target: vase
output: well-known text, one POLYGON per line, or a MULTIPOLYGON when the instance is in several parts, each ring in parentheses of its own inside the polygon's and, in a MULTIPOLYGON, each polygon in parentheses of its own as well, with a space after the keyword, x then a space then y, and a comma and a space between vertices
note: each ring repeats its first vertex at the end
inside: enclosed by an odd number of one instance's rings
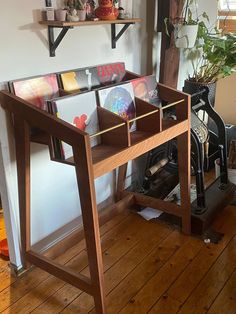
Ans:
POLYGON ((177 48, 193 48, 195 44, 197 36, 198 30, 198 25, 189 25, 179 24, 175 24, 174 27, 174 32, 175 44, 177 48))
POLYGON ((78 18, 79 16, 79 21, 85 21, 86 19, 86 10, 77 10, 78 18))
POLYGON ((113 20, 117 19, 119 13, 117 9, 113 6, 113 1, 111 0, 99 0, 99 7, 95 10, 95 14, 99 19, 104 20, 113 20))

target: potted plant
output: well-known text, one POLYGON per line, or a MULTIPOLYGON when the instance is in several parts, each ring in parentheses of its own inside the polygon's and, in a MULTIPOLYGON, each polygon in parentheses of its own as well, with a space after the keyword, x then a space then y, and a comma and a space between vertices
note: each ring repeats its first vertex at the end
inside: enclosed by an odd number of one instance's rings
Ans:
POLYGON ((74 1, 75 3, 75 8, 77 11, 78 17, 79 15, 79 20, 82 21, 86 20, 86 4, 81 0, 76 0, 74 1))
POLYGON ((55 10, 55 17, 57 21, 65 21, 66 19, 67 13, 67 9, 66 9, 62 8, 64 9, 59 9, 55 10))
POLYGON ((216 82, 218 79, 229 75, 235 70, 236 64, 236 36, 232 34, 222 34, 218 29, 210 30, 208 29, 203 21, 199 22, 199 26, 196 46, 192 49, 186 49, 185 54, 188 60, 190 60, 193 68, 193 74, 189 76, 185 82, 184 89, 185 92, 192 94, 198 91, 203 86, 207 86, 209 89, 209 94, 212 105, 214 105, 215 96, 216 82))
MULTIPOLYGON (((194 47, 196 41, 198 30, 199 18, 197 10, 196 1, 194 0, 185 0, 181 16, 171 19, 167 18, 165 19, 166 31, 169 36, 170 32, 174 31, 175 44, 177 48, 190 48, 194 47), (195 15, 195 17, 192 16, 195 15)), ((205 11, 202 15, 206 17, 205 11)))

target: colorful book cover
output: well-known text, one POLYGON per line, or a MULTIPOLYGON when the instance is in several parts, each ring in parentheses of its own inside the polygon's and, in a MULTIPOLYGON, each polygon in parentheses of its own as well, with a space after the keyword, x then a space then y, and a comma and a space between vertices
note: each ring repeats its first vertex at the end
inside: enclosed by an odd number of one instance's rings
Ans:
MULTIPOLYGON (((131 120, 131 119, 135 118, 136 114, 135 105, 135 100, 134 95, 133 88, 131 83, 127 83, 122 85, 114 86, 109 88, 98 90, 98 93, 100 106, 122 117, 127 120, 131 120)), ((136 124, 132 123, 130 127, 130 131, 134 131, 136 128, 136 124)))
POLYGON ((158 107, 161 105, 161 101, 159 95, 157 87, 157 83, 156 79, 154 75, 149 75, 151 76, 146 76, 135 79, 131 81, 133 86, 134 92, 135 97, 140 98, 158 107))
POLYGON ((118 62, 120 63, 114 63, 102 65, 97 66, 97 74, 101 85, 106 85, 113 84, 121 82, 124 78, 126 73, 125 66, 126 65, 122 62, 118 62))
POLYGON ((73 71, 62 73, 60 75, 63 89, 69 92, 73 92, 88 91, 92 89, 100 86, 100 81, 97 74, 97 70, 96 67, 90 67, 88 68, 80 69, 73 71))
POLYGON ((59 89, 56 74, 51 74, 28 79, 20 80, 11 82, 13 89, 14 94, 19 97, 29 102, 33 105, 43 110, 47 110, 46 101, 53 98, 59 97, 59 89))
MULTIPOLYGON (((54 137, 51 137, 50 140, 51 140, 52 148, 53 148, 52 151, 53 157, 56 159, 64 159, 64 154, 62 146, 61 141, 54 137)), ((57 116, 57 111, 56 107, 53 102, 53 100, 51 101, 52 100, 48 101, 47 100, 47 104, 48 112, 53 115, 57 116)))
POLYGON ((123 81, 126 72, 125 69, 125 64, 121 62, 118 63, 114 63, 85 68, 63 73, 60 74, 62 86, 65 91, 72 92, 88 91, 106 85, 113 84, 123 81))
MULTIPOLYGON (((54 114, 56 113, 57 117, 73 125, 83 131, 91 135, 99 131, 99 126, 97 113, 97 109, 96 96, 95 92, 88 92, 75 95, 72 95, 56 99, 52 101, 53 110, 54 114)), ((73 156, 72 147, 65 142, 61 142, 63 153, 63 158, 67 159, 73 156)), ((91 147, 92 147, 98 144, 100 139, 97 137, 91 138, 91 147)))

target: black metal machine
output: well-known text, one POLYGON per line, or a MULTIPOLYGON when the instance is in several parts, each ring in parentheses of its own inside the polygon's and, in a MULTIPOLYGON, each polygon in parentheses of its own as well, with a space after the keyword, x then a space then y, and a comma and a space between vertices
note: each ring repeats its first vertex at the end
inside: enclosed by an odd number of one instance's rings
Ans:
POLYGON ((208 130, 208 140, 202 141, 194 127, 194 121, 192 118, 191 129, 191 144, 192 166, 194 170, 196 178, 196 184, 197 198, 192 204, 192 231, 196 233, 200 233, 208 227, 214 218, 217 212, 225 207, 233 198, 236 188, 236 186, 228 180, 227 159, 227 149, 226 130, 225 125, 222 119, 211 105, 208 96, 209 91, 207 87, 204 87, 203 90, 195 94, 191 95, 192 116, 202 110, 207 114, 211 122, 215 124, 216 133, 211 130, 208 130), (213 136, 214 141, 214 145, 218 147, 214 155, 215 159, 219 156, 220 160, 220 175, 206 190, 204 186, 204 163, 207 170, 209 166, 209 142, 213 136))
MULTIPOLYGON (((205 87, 195 94, 191 95, 191 105, 192 109, 191 116, 191 162, 193 173, 196 178, 196 192, 197 196, 196 200, 192 202, 192 233, 201 234, 209 227, 217 212, 221 210, 230 203, 233 198, 236 188, 236 186, 228 180, 226 130, 224 122, 211 105, 208 97, 209 89, 205 87), (207 170, 212 163, 218 156, 220 159, 220 175, 209 187, 205 189, 204 180, 204 170, 207 170), (209 129, 207 124, 203 120, 199 118, 199 113, 202 109, 203 115, 207 114, 210 120, 214 125, 215 132, 209 129)), ((163 166, 168 171, 173 174, 174 170, 177 176, 177 162, 178 154, 176 145, 173 141, 165 146, 154 150, 148 160, 147 169, 146 173, 151 175, 146 178, 145 187, 147 189, 149 181, 155 173, 154 169, 160 170, 163 166)))

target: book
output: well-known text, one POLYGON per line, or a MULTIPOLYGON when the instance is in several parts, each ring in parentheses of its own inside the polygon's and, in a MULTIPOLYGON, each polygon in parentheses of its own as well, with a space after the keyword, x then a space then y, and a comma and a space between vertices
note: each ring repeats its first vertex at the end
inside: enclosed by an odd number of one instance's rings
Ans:
MULTIPOLYGON (((135 99, 134 94, 133 87, 131 83, 124 83, 124 84, 98 90, 99 103, 101 107, 102 107, 122 117, 127 120, 131 120, 131 119, 135 118, 136 114, 135 103, 135 99)), ((136 129, 136 125, 135 123, 131 123, 130 127, 130 131, 134 131, 136 129)))
MULTIPOLYGON (((92 92, 88 92, 75 95, 71 95, 52 100, 49 104, 50 112, 55 115, 60 119, 69 123, 83 131, 91 135, 99 131, 99 125, 97 111, 96 95, 94 91, 90 91, 92 92)), ((68 144, 60 140, 60 155, 61 159, 67 159, 73 156, 72 147, 68 144)), ((91 147, 92 147, 100 143, 100 137, 95 137, 91 139, 91 147)), ((56 148, 58 153, 58 147, 54 147, 56 148)))
POLYGON ((27 101, 38 108, 43 110, 47 110, 47 106, 46 101, 54 98, 59 97, 59 88, 56 74, 47 74, 49 75, 40 76, 32 78, 22 79, 24 80, 18 80, 10 82, 10 87, 12 92, 17 96, 27 101))
POLYGON ((60 76, 62 87, 65 91, 70 92, 74 92, 87 91, 104 86, 120 82, 124 79, 126 71, 125 70, 125 64, 121 62, 107 64, 84 68, 62 73, 61 72, 60 76))
POLYGON ((100 86, 100 81, 98 77, 97 70, 96 68, 92 67, 87 67, 89 68, 80 69, 68 72, 62 73, 60 75, 62 86, 63 89, 68 92, 76 92, 89 91, 92 89, 100 86))
POLYGON ((101 86, 113 84, 117 83, 122 82, 125 76, 126 72, 125 68, 125 64, 122 62, 118 62, 120 63, 114 63, 102 65, 97 66, 97 72, 100 83, 101 86))

